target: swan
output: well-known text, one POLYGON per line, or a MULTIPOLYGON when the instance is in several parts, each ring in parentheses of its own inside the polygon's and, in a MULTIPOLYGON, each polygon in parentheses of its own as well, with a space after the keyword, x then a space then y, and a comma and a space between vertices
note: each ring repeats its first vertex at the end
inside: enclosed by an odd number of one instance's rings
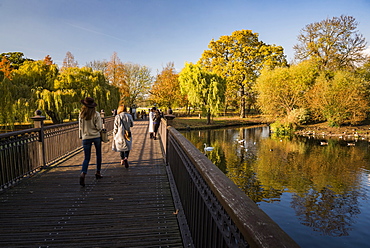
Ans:
POLYGON ((211 151, 215 148, 213 147, 207 147, 207 145, 208 144, 204 143, 204 150, 207 151, 211 151))

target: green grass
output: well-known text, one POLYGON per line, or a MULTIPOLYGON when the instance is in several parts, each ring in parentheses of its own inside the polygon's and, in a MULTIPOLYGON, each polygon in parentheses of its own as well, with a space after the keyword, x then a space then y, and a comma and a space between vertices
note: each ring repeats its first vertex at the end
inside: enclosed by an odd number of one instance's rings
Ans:
POLYGON ((192 129, 200 129, 215 128, 228 126, 247 125, 255 125, 263 123, 266 123, 262 117, 258 115, 252 116, 246 118, 234 117, 236 116, 216 117, 212 118, 210 125, 207 125, 207 119, 204 117, 201 118, 197 117, 177 117, 172 121, 171 126, 179 130, 183 129, 187 129, 189 127, 192 129))

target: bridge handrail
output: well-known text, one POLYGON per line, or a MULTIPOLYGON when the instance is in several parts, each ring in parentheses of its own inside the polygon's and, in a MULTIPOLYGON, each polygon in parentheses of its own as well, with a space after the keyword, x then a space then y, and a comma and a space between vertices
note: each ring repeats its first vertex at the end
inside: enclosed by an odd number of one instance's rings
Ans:
POLYGON ((180 133, 172 127, 166 127, 166 122, 164 121, 160 130, 167 164, 170 168, 172 173, 191 234, 193 242, 195 247, 290 247, 299 247, 297 243, 289 236, 218 168, 188 140, 180 133))
MULTIPOLYGON (((39 128, 34 128, 0 134, 0 191, 9 187, 23 178, 33 174, 43 168, 49 166, 58 160, 82 149, 82 144, 78 134, 78 121, 67 123, 47 126, 39 128)), ((112 131, 113 127, 114 117, 107 117, 105 120, 105 127, 108 131, 112 131)))

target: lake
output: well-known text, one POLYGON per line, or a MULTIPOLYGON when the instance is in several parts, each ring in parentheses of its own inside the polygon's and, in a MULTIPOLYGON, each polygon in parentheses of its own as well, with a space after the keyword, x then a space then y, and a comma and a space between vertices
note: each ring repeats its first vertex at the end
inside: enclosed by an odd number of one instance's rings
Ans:
POLYGON ((361 140, 357 141, 336 139, 324 140, 305 137, 279 138, 269 133, 269 127, 261 126, 257 127, 229 128, 211 130, 195 130, 181 133, 201 151, 286 232, 303 248, 322 247, 370 247, 368 239, 370 223, 370 142, 361 140), (204 144, 215 149, 211 151, 204 152, 204 144))

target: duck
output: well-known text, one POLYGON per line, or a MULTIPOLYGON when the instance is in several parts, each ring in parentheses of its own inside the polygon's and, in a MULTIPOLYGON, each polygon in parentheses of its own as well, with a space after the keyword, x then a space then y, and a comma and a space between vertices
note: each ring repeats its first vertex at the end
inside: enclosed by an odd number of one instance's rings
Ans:
POLYGON ((204 143, 204 151, 211 151, 215 148, 213 147, 207 147, 207 145, 208 144, 204 143))
POLYGON ((325 146, 323 145, 328 145, 328 142, 326 142, 322 141, 321 143, 320 141, 320 145, 325 146))

